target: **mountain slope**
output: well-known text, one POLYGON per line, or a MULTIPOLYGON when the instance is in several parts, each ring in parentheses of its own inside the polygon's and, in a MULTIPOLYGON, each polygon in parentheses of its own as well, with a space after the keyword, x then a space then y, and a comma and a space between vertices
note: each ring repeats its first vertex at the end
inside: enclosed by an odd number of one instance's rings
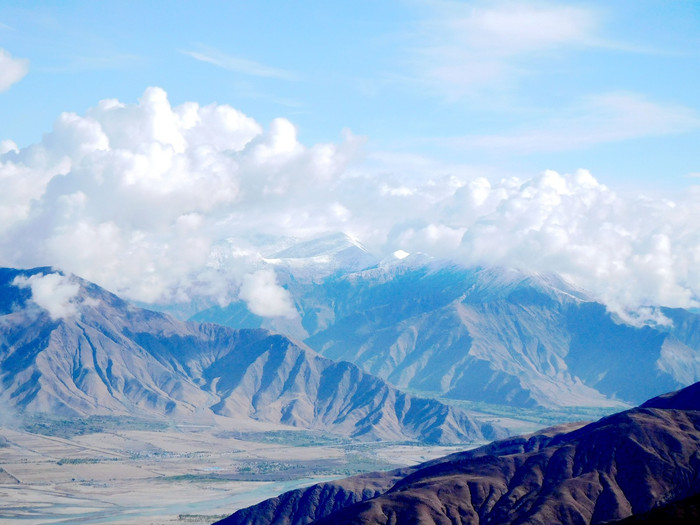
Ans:
POLYGON ((697 525, 700 521, 700 494, 696 494, 687 498, 656 507, 645 513, 634 515, 619 521, 609 522, 612 525, 666 525, 670 524, 677 525, 697 525))
POLYGON ((530 436, 505 440, 471 451, 455 454, 410 468, 387 473, 369 474, 288 493, 236 513, 218 523, 228 525, 241 523, 258 524, 336 523, 353 524, 423 523, 428 524, 600 523, 626 518, 700 493, 700 397, 696 396, 700 383, 690 389, 647 402, 645 406, 613 415, 574 430, 555 428, 530 436), (296 504, 310 497, 315 498, 313 507, 296 504))
POLYGON ((235 330, 217 325, 179 322, 168 316, 134 307, 93 284, 43 268, 29 271, 0 270, 0 400, 5 407, 21 411, 46 412, 65 415, 120 414, 153 414, 185 417, 205 410, 227 417, 250 418, 311 429, 320 429, 367 439, 416 440, 434 442, 463 442, 489 438, 503 431, 490 425, 476 423, 462 411, 435 401, 408 396, 351 364, 332 361, 287 338, 261 330, 235 330), (34 290, 20 284, 49 278, 51 284, 75 291, 63 308, 70 313, 56 319, 31 299, 34 290))
MULTIPOLYGON (((634 327, 613 317, 605 308, 554 275, 539 275, 498 268, 467 268, 412 256, 401 261, 385 262, 372 268, 312 281, 279 277, 292 296, 301 317, 300 337, 312 348, 330 358, 349 361, 401 388, 434 393, 454 398, 518 406, 619 406, 640 402, 656 394, 682 387, 700 378, 700 316, 683 310, 662 310, 674 326, 634 327)), ((192 319, 217 321, 232 326, 259 326, 281 330, 274 319, 252 318, 242 303, 235 303, 225 308, 215 307, 199 313, 192 319)))

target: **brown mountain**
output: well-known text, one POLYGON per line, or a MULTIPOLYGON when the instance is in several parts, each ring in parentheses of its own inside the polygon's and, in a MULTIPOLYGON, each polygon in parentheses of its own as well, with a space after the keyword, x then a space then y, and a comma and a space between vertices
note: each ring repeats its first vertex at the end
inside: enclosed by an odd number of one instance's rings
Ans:
POLYGON ((236 327, 262 327, 293 335, 326 357, 350 362, 400 388, 456 399, 524 407, 600 406, 620 410, 634 406, 654 396, 700 381, 700 314, 688 310, 661 308, 656 311, 669 322, 639 326, 625 322, 583 291, 552 274, 539 274, 504 268, 467 268, 448 262, 414 256, 358 271, 315 278, 280 272, 279 277, 291 295, 301 320, 293 327, 288 320, 253 316, 242 300, 223 308, 215 306, 196 314, 192 320, 211 321, 236 327))
POLYGON ((372 440, 412 440, 443 443, 480 441, 503 435, 503 430, 493 425, 474 421, 466 412, 431 399, 423 399, 404 393, 349 363, 332 361, 315 353, 305 345, 266 330, 236 330, 207 323, 181 322, 167 315, 135 307, 94 284, 44 267, 31 270, 0 269, 0 404, 5 412, 44 413, 71 417, 104 414, 186 418, 194 414, 210 413, 233 418, 246 418, 372 440), (65 315, 55 316, 34 300, 33 291, 17 283, 31 279, 52 279, 71 287, 74 295, 64 307, 65 315))
POLYGON ((402 524, 407 523, 434 524, 583 524, 612 522, 682 501, 700 492, 700 387, 699 383, 680 391, 650 400, 641 407, 616 414, 579 428, 553 428, 537 434, 500 441, 478 449, 452 455, 410 468, 386 473, 360 476, 290 492, 238 512, 219 524, 402 524))
POLYGON ((697 525, 700 521, 700 493, 690 497, 654 508, 648 512, 631 516, 622 520, 608 523, 611 525, 697 525))

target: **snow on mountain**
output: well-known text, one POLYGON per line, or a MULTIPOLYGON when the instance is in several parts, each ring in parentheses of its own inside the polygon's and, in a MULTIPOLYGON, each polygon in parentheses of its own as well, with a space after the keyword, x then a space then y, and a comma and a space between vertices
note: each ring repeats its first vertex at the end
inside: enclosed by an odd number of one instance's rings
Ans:
POLYGON ((296 244, 268 256, 262 259, 267 263, 282 270, 286 270, 297 278, 312 278, 324 277, 339 271, 348 272, 358 271, 376 265, 380 260, 373 255, 357 240, 344 233, 334 233, 296 244))

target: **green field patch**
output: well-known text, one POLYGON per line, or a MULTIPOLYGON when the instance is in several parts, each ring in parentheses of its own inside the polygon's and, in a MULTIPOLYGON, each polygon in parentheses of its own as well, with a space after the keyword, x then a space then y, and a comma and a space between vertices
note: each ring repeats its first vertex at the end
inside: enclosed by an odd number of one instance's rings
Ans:
POLYGON ((244 432, 234 431, 224 432, 217 434, 218 437, 239 439, 239 440, 299 447, 332 446, 341 446, 355 443, 355 440, 326 432, 301 430, 278 430, 274 431, 254 432, 244 432))
POLYGON ((169 428, 169 424, 163 421, 145 419, 129 416, 106 416, 96 415, 83 418, 60 418, 45 414, 34 414, 26 416, 22 429, 31 433, 68 439, 77 436, 96 433, 134 430, 149 431, 163 431, 169 428))
POLYGON ((89 464, 95 464, 104 462, 109 461, 119 461, 119 458, 62 458, 57 461, 57 465, 66 465, 89 464))

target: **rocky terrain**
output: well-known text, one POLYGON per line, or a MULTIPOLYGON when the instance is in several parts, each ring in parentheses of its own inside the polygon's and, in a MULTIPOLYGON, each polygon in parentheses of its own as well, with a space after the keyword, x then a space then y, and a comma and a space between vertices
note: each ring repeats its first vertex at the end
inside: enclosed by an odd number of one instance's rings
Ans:
POLYGON ((625 411, 577 428, 554 428, 532 435, 504 440, 470 451, 451 455, 413 467, 386 473, 369 474, 289 492, 250 508, 244 509, 221 521, 221 525, 244 524, 360 524, 419 523, 426 524, 605 523, 647 513, 658 507, 674 512, 693 512, 692 497, 700 493, 700 382, 685 389, 650 400, 638 408, 625 411))
POLYGON ((503 431, 488 423, 477 423, 461 410, 433 400, 423 399, 403 393, 348 362, 336 362, 320 356, 303 344, 264 330, 236 330, 207 323, 181 322, 163 314, 137 308, 89 282, 44 268, 28 271, 0 270, 0 398, 6 411, 49 413, 62 416, 111 415, 153 415, 177 419, 208 412, 231 418, 249 418, 307 429, 323 430, 361 439, 412 440, 439 443, 477 441, 496 436, 503 431), (22 283, 54 285, 52 299, 69 290, 62 303, 41 305, 40 289, 22 283))
POLYGON ((287 249, 283 254, 295 257, 269 259, 293 299, 300 318, 294 325, 286 319, 264 318, 250 314, 244 302, 203 310, 191 318, 201 321, 211 321, 237 327, 263 327, 293 334, 318 352, 333 359, 349 361, 401 388, 464 400, 525 407, 558 407, 591 406, 622 408, 700 380, 700 315, 681 309, 650 309, 658 322, 632 323, 610 313, 604 305, 555 275, 542 275, 501 268, 467 268, 445 261, 434 260, 420 254, 374 262, 353 241, 335 236, 287 249), (329 260, 326 273, 317 271, 321 260, 329 260), (341 253, 352 261, 343 267, 341 253), (358 270, 361 262, 369 266, 358 270))

